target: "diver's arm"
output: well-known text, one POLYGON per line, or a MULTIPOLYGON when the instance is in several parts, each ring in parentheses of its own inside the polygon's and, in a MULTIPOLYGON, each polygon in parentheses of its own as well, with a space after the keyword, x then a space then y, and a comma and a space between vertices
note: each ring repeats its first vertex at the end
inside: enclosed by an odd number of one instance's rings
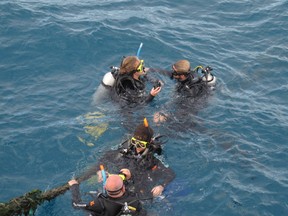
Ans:
POLYGON ((161 185, 165 188, 175 177, 176 176, 174 172, 171 168, 167 167, 164 166, 162 162, 161 161, 158 165, 158 168, 162 174, 161 185))
POLYGON ((151 102, 154 98, 161 90, 161 86, 156 88, 153 87, 150 92, 148 96, 147 97, 145 102, 147 103, 151 102))
POLYGON ((157 182, 158 185, 157 185, 152 188, 151 192, 154 197, 156 197, 162 194, 168 184, 175 178, 175 174, 173 170, 168 167, 164 166, 162 162, 158 159, 155 158, 157 162, 157 166, 154 171, 156 175, 154 178, 155 182, 157 182))
POLYGON ((86 210, 96 212, 100 212, 104 210, 100 204, 99 199, 99 193, 97 199, 94 200, 88 203, 84 203, 81 201, 81 197, 79 187, 79 183, 75 180, 70 180, 68 183, 70 187, 70 190, 72 194, 72 204, 74 208, 86 210))
POLYGON ((71 192, 72 196, 72 203, 74 207, 76 205, 74 204, 79 204, 81 201, 81 197, 79 189, 79 183, 75 180, 70 180, 68 183, 70 188, 69 188, 71 192))
POLYGON ((165 176, 165 179, 162 180, 160 184, 152 188, 151 192, 154 197, 160 196, 166 187, 175 177, 175 175, 173 171, 169 169, 167 169, 165 173, 162 173, 163 176, 165 176), (170 172, 167 172, 168 171, 170 172))
POLYGON ((146 99, 145 102, 146 103, 150 103, 154 98, 154 96, 152 96, 149 92, 149 94, 146 99))
POLYGON ((87 209, 87 208, 89 205, 85 203, 82 203, 81 198, 79 187, 79 183, 75 180, 70 180, 68 183, 70 187, 70 189, 72 196, 72 205, 74 208, 78 208, 87 209))

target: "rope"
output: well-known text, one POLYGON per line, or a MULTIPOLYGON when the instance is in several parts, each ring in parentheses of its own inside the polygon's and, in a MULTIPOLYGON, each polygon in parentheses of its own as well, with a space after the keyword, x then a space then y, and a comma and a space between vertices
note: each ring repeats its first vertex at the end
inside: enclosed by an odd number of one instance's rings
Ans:
MULTIPOLYGON (((60 195, 64 194, 68 189, 69 191, 69 187, 68 183, 63 184, 63 185, 47 191, 43 192, 40 190, 36 189, 29 192, 21 196, 11 199, 9 202, 5 203, 0 203, 0 215, 3 216, 16 216, 21 215, 27 216, 34 215, 34 213, 39 205, 40 205, 45 201, 49 201, 55 198, 60 195)), ((88 179, 93 175, 95 174, 96 167, 91 167, 86 173, 75 179, 80 183, 88 179)))

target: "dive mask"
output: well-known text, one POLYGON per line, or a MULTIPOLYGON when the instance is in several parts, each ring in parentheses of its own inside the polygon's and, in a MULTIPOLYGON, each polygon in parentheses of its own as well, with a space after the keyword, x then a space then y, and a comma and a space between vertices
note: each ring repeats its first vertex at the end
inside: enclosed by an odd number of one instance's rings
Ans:
POLYGON ((140 72, 144 71, 144 67, 145 69, 144 64, 144 60, 140 60, 139 66, 137 67, 136 72, 140 72))
POLYGON ((131 140, 131 144, 137 148, 146 148, 148 143, 149 142, 145 141, 137 140, 136 138, 132 137, 131 140))

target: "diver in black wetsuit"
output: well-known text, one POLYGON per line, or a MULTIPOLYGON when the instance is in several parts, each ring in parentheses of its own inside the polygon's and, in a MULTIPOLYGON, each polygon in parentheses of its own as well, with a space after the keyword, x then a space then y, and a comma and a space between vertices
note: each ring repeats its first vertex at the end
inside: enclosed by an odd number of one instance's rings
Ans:
MULTIPOLYGON (((155 197, 161 195, 166 186, 175 178, 175 173, 169 168, 162 163, 159 159, 154 156, 154 154, 160 155, 162 151, 161 146, 161 142, 157 138, 153 138, 153 130, 148 125, 147 121, 143 121, 147 123, 138 125, 136 129, 132 138, 124 143, 119 149, 110 151, 106 153, 102 159, 100 159, 100 163, 105 165, 106 170, 113 172, 117 171, 121 167, 125 167, 129 169, 133 174, 131 180, 129 180, 128 189, 136 193, 142 199, 155 197)), ((98 175, 101 179, 101 172, 98 171, 98 175)))
POLYGON ((115 83, 113 88, 116 98, 125 104, 130 104, 137 103, 135 104, 147 103, 153 100, 153 99, 161 90, 161 86, 156 88, 152 88, 149 94, 150 95, 146 95, 145 90, 145 84, 147 77, 143 77, 144 74, 145 76, 144 60, 140 60, 135 56, 127 56, 122 60, 119 71, 115 76, 115 83))
POLYGON ((205 68, 201 66, 197 66, 194 70, 191 70, 190 63, 188 60, 180 60, 173 64, 172 67, 172 71, 163 70, 159 70, 151 68, 147 69, 150 71, 156 71, 163 74, 167 75, 172 79, 178 80, 177 81, 176 88, 176 92, 182 97, 191 97, 193 98, 201 96, 207 94, 214 87, 216 81, 216 77, 214 77, 214 75, 210 73, 212 69, 212 68, 208 66, 205 68), (199 77, 198 70, 201 69, 203 75, 199 77))
MULTIPOLYGON (((184 122, 188 119, 186 114, 191 113, 196 114, 199 110, 203 108, 207 101, 208 96, 210 95, 212 91, 215 87, 216 82, 216 78, 211 72, 212 68, 208 66, 206 67, 198 66, 192 71, 190 67, 190 62, 187 60, 180 60, 172 65, 172 71, 158 70, 158 72, 169 76, 177 81, 176 86, 176 90, 177 94, 169 104, 169 110, 172 110, 173 113, 168 113, 172 111, 167 111, 156 112, 154 115, 154 122, 163 122, 170 118, 170 121, 172 118, 180 120, 178 122, 184 122), (198 73, 199 69, 201 69, 202 74, 201 77, 198 73), (177 112, 174 111, 177 110, 177 112)), ((156 69, 152 69, 152 71, 157 71, 156 69)))
POLYGON ((182 95, 180 96, 187 97, 191 97, 195 98, 207 93, 208 87, 207 83, 202 81, 203 80, 199 77, 198 77, 196 73, 192 73, 190 70, 190 63, 186 60, 181 60, 177 62, 172 66, 173 70, 172 74, 173 78, 177 80, 178 82, 177 81, 176 91, 182 95))
POLYGON ((121 174, 117 175, 109 175, 106 181, 105 188, 107 195, 100 193, 93 200, 88 203, 82 203, 80 194, 79 189, 79 183, 75 180, 70 180, 68 183, 70 187, 70 190, 72 194, 72 203, 73 207, 85 210, 89 212, 91 216, 100 216, 133 215, 146 215, 146 211, 142 210, 142 206, 139 200, 135 194, 130 192, 126 190, 124 184, 123 179, 127 180, 132 177, 130 171, 126 169, 122 169, 121 174))

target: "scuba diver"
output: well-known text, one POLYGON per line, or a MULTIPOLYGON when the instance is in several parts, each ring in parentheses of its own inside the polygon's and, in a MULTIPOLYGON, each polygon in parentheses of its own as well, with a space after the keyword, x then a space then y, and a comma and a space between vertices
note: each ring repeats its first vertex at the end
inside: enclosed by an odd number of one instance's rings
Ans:
POLYGON ((172 120, 173 119, 180 122, 186 122, 188 113, 193 113, 194 116, 198 111, 202 109, 207 102, 208 97, 215 88, 216 84, 216 78, 211 72, 213 69, 209 66, 205 67, 201 66, 198 66, 191 70, 190 63, 188 60, 180 60, 172 65, 172 71, 152 69, 148 69, 168 76, 172 79, 176 79, 176 96, 173 101, 168 104, 170 106, 168 110, 173 110, 171 111, 161 111, 154 114, 154 123, 164 122, 168 119, 172 120), (202 75, 198 74, 201 70, 202 75), (176 114, 174 110, 177 110, 176 114), (169 114, 167 113, 172 112, 169 114))
POLYGON ((147 80, 144 64, 144 60, 140 60, 137 56, 126 56, 122 61, 120 66, 119 73, 115 77, 115 84, 113 87, 114 92, 118 98, 122 101, 126 101, 128 103, 147 103, 153 100, 153 99, 161 90, 161 86, 151 89, 149 94, 146 96, 145 89, 145 83, 147 80))
MULTIPOLYGON (((153 137, 154 133, 152 128, 148 124, 146 117, 144 123, 137 126, 134 132, 133 137, 121 144, 117 150, 112 150, 106 153, 100 160, 100 164, 105 164, 106 168, 112 171, 119 170, 119 167, 126 167, 133 172, 133 177, 129 180, 128 189, 137 194, 140 199, 151 199, 154 197, 160 196, 165 188, 175 177, 175 173, 166 165, 155 156, 154 154, 161 155, 162 151, 161 144, 161 136, 153 137)), ((102 174, 98 170, 98 178, 101 179, 102 174)))
POLYGON ((191 70, 190 63, 188 60, 180 60, 172 65, 172 71, 163 70, 159 69, 149 68, 148 71, 158 72, 165 75, 169 76, 171 79, 175 79, 177 81, 176 88, 176 92, 180 95, 184 97, 191 97, 195 98, 208 93, 209 91, 214 89, 216 84, 216 78, 211 72, 213 69, 209 66, 205 67, 201 66, 198 66, 191 70), (201 70, 202 75, 199 75, 199 70, 201 70))
POLYGON ((95 196, 93 200, 87 203, 82 203, 80 194, 79 189, 79 182, 73 179, 68 182, 70 190, 72 194, 72 204, 74 208, 83 209, 90 213, 90 216, 101 216, 130 215, 146 215, 146 211, 142 209, 141 203, 134 193, 129 192, 125 188, 125 182, 131 178, 131 172, 127 169, 121 169, 119 176, 114 174, 108 176, 104 188, 106 193, 99 193, 95 196))
POLYGON ((158 85, 153 87, 147 96, 145 89, 146 85, 146 81, 155 82, 157 82, 150 77, 149 79, 147 76, 144 65, 144 60, 140 60, 137 56, 129 56, 125 57, 124 56, 119 68, 115 67, 111 67, 112 70, 104 75, 102 82, 93 96, 95 101, 102 96, 107 93, 107 89, 112 91, 112 98, 121 103, 125 105, 138 104, 142 104, 151 102, 156 95, 161 91, 161 84, 159 85, 160 82, 157 81, 158 85))
POLYGON ((194 97, 192 98, 198 97, 202 95, 207 94, 210 89, 215 87, 216 82, 216 78, 211 72, 212 68, 208 66, 205 68, 201 67, 203 66, 197 66, 192 72, 190 66, 190 62, 187 60, 180 60, 173 64, 172 67, 173 72, 171 73, 171 77, 177 80, 177 82, 176 91, 184 96, 189 97, 194 97), (201 76, 198 75, 198 70, 201 69, 203 75, 201 76))

